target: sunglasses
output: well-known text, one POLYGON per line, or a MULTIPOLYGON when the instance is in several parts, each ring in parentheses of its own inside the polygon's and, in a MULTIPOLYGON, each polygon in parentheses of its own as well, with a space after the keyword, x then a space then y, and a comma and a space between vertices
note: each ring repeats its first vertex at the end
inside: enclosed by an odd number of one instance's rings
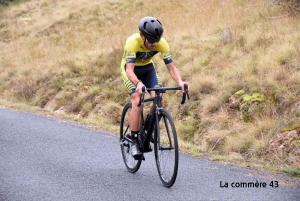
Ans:
POLYGON ((146 40, 148 41, 148 42, 152 44, 155 43, 159 42, 160 40, 161 39, 156 39, 150 38, 146 40))

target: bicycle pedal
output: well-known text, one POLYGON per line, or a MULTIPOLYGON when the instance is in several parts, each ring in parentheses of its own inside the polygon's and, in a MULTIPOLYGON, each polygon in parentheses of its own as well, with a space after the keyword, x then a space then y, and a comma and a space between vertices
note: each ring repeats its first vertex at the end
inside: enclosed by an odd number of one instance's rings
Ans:
POLYGON ((132 157, 136 160, 145 160, 144 156, 143 155, 142 153, 141 155, 137 155, 132 157))
POLYGON ((144 153, 151 152, 153 150, 150 144, 149 145, 147 148, 144 148, 144 153))

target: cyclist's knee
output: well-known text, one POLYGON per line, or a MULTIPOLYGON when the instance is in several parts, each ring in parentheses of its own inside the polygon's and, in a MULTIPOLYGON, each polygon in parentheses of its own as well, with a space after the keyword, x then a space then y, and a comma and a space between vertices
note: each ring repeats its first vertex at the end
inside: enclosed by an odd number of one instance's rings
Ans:
POLYGON ((140 98, 140 96, 136 93, 132 93, 131 96, 131 101, 134 102, 138 102, 140 98))
POLYGON ((135 108, 142 109, 142 105, 139 107, 137 107, 138 104, 140 100, 140 96, 136 93, 133 93, 131 96, 132 107, 135 108))

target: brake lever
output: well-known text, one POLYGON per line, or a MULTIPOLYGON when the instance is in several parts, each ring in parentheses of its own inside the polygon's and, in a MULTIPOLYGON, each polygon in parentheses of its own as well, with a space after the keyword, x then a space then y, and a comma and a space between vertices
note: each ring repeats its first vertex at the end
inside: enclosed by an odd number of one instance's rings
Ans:
POLYGON ((143 86, 142 89, 142 96, 140 98, 139 102, 137 106, 139 107, 143 104, 141 103, 144 102, 145 90, 145 86, 143 86))
POLYGON ((184 90, 185 92, 183 94, 181 104, 184 104, 186 100, 186 98, 187 96, 189 101, 190 99, 190 97, 188 91, 188 85, 186 82, 184 85, 184 90))

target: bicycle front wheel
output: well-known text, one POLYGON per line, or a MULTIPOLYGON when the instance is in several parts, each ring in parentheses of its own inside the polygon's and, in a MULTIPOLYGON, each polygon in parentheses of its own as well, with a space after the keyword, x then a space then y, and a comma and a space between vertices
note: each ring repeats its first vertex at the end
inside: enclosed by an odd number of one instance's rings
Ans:
POLYGON ((179 159, 178 146, 177 135, 174 122, 170 114, 166 110, 162 109, 158 117, 159 125, 157 130, 155 125, 154 136, 154 144, 155 156, 158 173, 162 182, 164 186, 169 187, 173 186, 175 182, 177 176, 179 159))
POLYGON ((129 116, 132 108, 132 104, 131 103, 127 103, 124 108, 122 113, 120 125, 120 143, 123 160, 126 167, 129 172, 134 173, 138 171, 140 167, 141 163, 141 160, 136 160, 132 157, 131 152, 131 148, 130 144, 126 139, 125 141, 125 136, 128 134, 130 134, 129 121, 129 116))

